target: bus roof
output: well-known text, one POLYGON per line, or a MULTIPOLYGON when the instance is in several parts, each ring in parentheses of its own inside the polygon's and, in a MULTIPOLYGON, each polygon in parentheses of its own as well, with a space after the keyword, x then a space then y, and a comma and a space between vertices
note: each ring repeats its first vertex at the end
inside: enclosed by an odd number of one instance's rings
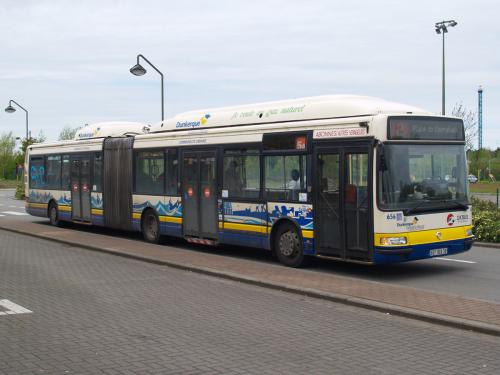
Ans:
POLYGON ((347 95, 328 95, 287 100, 208 109, 185 112, 152 127, 150 132, 158 132, 180 130, 210 128, 226 126, 258 124, 274 122, 335 118, 366 116, 380 114, 432 114, 420 108, 388 101, 378 98, 365 96, 347 95))

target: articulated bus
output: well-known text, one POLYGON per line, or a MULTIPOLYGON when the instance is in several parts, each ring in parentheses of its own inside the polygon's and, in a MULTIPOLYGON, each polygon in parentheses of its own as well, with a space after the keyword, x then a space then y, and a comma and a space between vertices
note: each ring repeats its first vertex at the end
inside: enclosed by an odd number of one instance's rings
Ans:
POLYGON ((323 96, 188 112, 150 127, 135 123, 95 124, 81 130, 73 141, 29 146, 26 159, 26 208, 28 213, 49 218, 51 224, 58 225, 66 221, 141 232, 147 242, 157 243, 163 235, 181 237, 191 242, 211 245, 230 244, 271 250, 283 265, 298 267, 314 256, 371 264, 394 263, 450 255, 470 250, 473 240, 463 123, 459 118, 437 116, 415 107, 363 96, 323 96))

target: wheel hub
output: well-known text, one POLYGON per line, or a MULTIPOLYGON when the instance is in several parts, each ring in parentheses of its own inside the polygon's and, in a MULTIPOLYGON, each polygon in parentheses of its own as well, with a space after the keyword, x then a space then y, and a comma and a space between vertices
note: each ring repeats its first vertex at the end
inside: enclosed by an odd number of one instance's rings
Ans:
POLYGON ((285 256, 289 257, 293 255, 296 251, 297 247, 298 239, 296 234, 290 231, 285 233, 281 236, 279 244, 280 244, 280 252, 285 256))

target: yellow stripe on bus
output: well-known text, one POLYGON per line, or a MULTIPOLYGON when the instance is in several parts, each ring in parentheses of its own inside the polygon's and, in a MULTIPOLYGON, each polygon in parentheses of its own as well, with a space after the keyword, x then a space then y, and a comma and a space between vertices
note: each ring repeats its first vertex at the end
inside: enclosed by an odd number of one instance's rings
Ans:
POLYGON ((48 203, 28 203, 28 207, 37 208, 45 208, 45 210, 48 206, 48 203))
POLYGON ((314 231, 312 230, 304 230, 303 228, 302 232, 302 236, 305 238, 314 238, 314 231))
POLYGON ((103 215, 103 209, 92 209, 91 211, 92 215, 103 215))
MULTIPOLYGON (((182 224, 182 219, 181 217, 163 216, 159 216, 160 223, 161 222, 167 222, 171 223, 182 224)), ((142 216, 142 213, 135 212, 133 213, 132 214, 132 218, 135 219, 140 220, 142 216)))
POLYGON ((163 222, 167 222, 171 223, 182 224, 182 219, 181 217, 163 216, 159 216, 160 221, 163 222))
POLYGON ((442 228, 421 231, 397 233, 374 233, 374 240, 375 246, 381 246, 381 238, 386 237, 407 237, 407 244, 401 246, 415 245, 433 243, 463 239, 469 237, 466 233, 467 229, 472 229, 472 226, 460 226, 462 227, 442 228))
POLYGON ((243 231, 254 232, 262 233, 263 234, 267 234, 267 227, 258 225, 248 224, 234 223, 228 222, 224 222, 224 229, 243 231))
POLYGON ((58 209, 61 211, 67 212, 71 212, 72 211, 72 207, 67 205, 59 205, 58 209))

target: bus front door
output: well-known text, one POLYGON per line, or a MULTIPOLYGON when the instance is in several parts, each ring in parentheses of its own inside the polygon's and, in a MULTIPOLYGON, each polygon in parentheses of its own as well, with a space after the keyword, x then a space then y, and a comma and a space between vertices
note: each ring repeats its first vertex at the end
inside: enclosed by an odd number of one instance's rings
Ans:
POLYGON ((184 152, 183 158, 182 181, 183 217, 183 232, 185 237, 190 237, 201 238, 211 240, 217 240, 218 236, 217 184, 216 183, 216 156, 214 151, 198 151, 194 152, 184 152))
POLYGON ((80 221, 91 221, 91 215, 90 170, 90 158, 87 156, 75 156, 71 158, 71 191, 72 213, 72 219, 80 221))
POLYGON ((370 146, 347 147, 333 146, 317 148, 315 155, 317 166, 315 221, 315 244, 318 254, 353 260, 368 261, 371 255, 369 251, 372 237, 371 220, 371 187, 370 146))

